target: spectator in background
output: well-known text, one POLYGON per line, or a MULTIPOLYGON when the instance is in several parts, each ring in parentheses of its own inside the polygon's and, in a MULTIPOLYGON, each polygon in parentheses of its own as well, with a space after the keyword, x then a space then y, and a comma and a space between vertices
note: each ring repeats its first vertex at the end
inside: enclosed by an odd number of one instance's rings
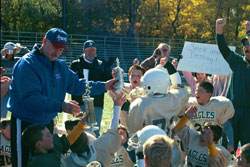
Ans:
MULTIPOLYGON (((59 59, 64 49, 68 49, 67 44, 68 37, 67 33, 60 29, 56 28, 52 28, 46 33, 41 46, 35 44, 32 51, 21 58, 16 64, 13 69, 13 81, 10 87, 10 98, 8 102, 8 109, 12 112, 11 119, 11 144, 11 155, 13 167, 20 166, 26 167, 27 165, 29 153, 29 149, 22 144, 21 135, 22 131, 28 126, 32 124, 41 124, 48 125, 48 129, 53 133, 53 120, 59 112, 64 112, 75 115, 81 111, 77 101, 69 101, 65 100, 66 92, 72 94, 81 95, 85 93, 86 79, 79 80, 78 75, 68 68, 65 62, 59 59)), ((91 90, 91 95, 103 94, 107 90, 111 90, 116 82, 116 80, 111 80, 107 82, 90 82, 91 90)))
MULTIPOLYGON (((95 41, 90 40, 88 40, 84 42, 83 47, 83 53, 79 58, 79 59, 73 61, 70 68, 77 74, 79 78, 83 78, 87 80, 88 81, 107 81, 107 80, 112 78, 110 64, 107 68, 102 61, 97 58, 96 51, 97 50, 95 41)), ((105 93, 93 96, 94 98, 94 106, 96 119, 99 130, 95 131, 97 138, 100 134, 100 127, 103 113, 104 99, 104 94, 105 93)), ((84 110, 84 104, 82 100, 82 96, 76 96, 76 94, 72 94, 72 99, 76 101, 80 104, 82 110, 84 110)))
POLYGON ((11 147, 10 142, 11 138, 10 131, 10 127, 11 121, 8 119, 4 119, 0 121, 0 166, 3 167, 11 167, 11 147))
MULTIPOLYGON (((10 85, 12 81, 9 77, 5 76, 3 76, 3 74, 5 71, 5 69, 1 67, 0 66, 1 70, 0 68, 1 72, 1 94, 0 98, 2 102, 2 99, 6 94, 8 91, 9 85, 10 85)), ((5 111, 1 108, 1 113, 0 113, 1 115, 0 116, 5 118, 7 114, 7 112, 3 112, 5 111)), ((2 103, 1 105, 3 105, 2 103)))
MULTIPOLYGON (((5 77, 3 78, 1 78, 1 87, 4 86, 9 87, 7 86, 11 83, 10 80, 12 76, 12 69, 14 65, 20 58, 19 56, 21 56, 29 52, 29 50, 25 47, 21 46, 20 43, 13 44, 15 43, 11 42, 7 42, 4 46, 4 47, 1 51, 1 68, 2 66, 5 70, 5 77), (3 86, 2 83, 5 83, 3 86)), ((7 92, 5 92, 5 97, 1 96, 1 117, 4 118, 7 116, 7 102, 9 97, 8 88, 7 90, 6 88, 7 92)), ((2 95, 2 92, 1 93, 2 95)))
POLYGON ((169 45, 165 43, 160 43, 156 49, 154 50, 153 55, 143 61, 140 65, 146 69, 146 71, 157 66, 159 63, 160 59, 165 57, 167 58, 167 62, 165 63, 164 68, 166 68, 170 77, 172 85, 173 85, 177 84, 182 81, 180 81, 180 76, 178 72, 176 70, 172 63, 169 61, 170 51, 171 50, 170 45, 169 45))
POLYGON ((211 78, 211 83, 212 83, 214 87, 214 91, 212 96, 226 96, 227 91, 231 75, 230 73, 228 76, 216 75, 212 75, 211 78))
POLYGON ((136 57, 133 61, 133 65, 139 65, 139 59, 137 58, 136 57))
MULTIPOLYGON (((225 59, 228 63, 232 70, 231 78, 229 88, 227 93, 227 97, 231 100, 233 104, 235 109, 235 113, 232 119, 232 123, 234 134, 234 148, 236 152, 239 141, 243 145, 250 142, 250 135, 248 127, 250 127, 250 120, 249 122, 250 114, 250 105, 249 101, 250 97, 250 48, 249 40, 247 38, 243 38, 242 42, 243 46, 243 50, 244 56, 242 56, 230 50, 224 37, 223 32, 224 27, 226 24, 226 18, 221 18, 216 21, 216 34, 217 44, 221 53, 225 59)), ((246 33, 249 38, 250 36, 250 21, 247 21, 245 25, 246 29, 246 33)))

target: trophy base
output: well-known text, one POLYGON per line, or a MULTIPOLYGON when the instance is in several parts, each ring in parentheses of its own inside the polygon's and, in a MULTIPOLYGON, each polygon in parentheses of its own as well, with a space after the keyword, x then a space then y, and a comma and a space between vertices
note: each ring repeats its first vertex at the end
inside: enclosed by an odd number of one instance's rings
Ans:
POLYGON ((90 131, 94 131, 92 132, 99 130, 99 126, 98 128, 97 123, 90 123, 89 125, 88 123, 85 129, 90 131))

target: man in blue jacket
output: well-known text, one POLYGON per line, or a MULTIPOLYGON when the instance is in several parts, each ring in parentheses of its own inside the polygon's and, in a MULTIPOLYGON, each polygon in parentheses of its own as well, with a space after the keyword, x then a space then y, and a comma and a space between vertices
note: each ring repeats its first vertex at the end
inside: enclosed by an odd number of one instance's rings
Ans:
MULTIPOLYGON (((67 44, 68 37, 66 32, 57 28, 52 28, 46 33, 41 46, 35 44, 32 51, 23 56, 15 65, 13 69, 13 81, 10 87, 10 98, 7 107, 12 112, 11 121, 11 154, 13 167, 27 166, 29 151, 22 143, 21 136, 22 131, 28 126, 32 124, 43 124, 48 125, 49 130, 53 132, 53 120, 59 112, 64 112, 76 115, 81 111, 77 101, 64 101, 66 93, 78 95, 84 94, 85 90, 86 80, 83 79, 79 80, 77 74, 70 70, 67 66, 65 62, 59 59, 64 49, 68 49, 67 44)), ((89 82, 92 95, 102 94, 107 90, 112 90, 115 80, 110 80, 106 82, 89 82)))

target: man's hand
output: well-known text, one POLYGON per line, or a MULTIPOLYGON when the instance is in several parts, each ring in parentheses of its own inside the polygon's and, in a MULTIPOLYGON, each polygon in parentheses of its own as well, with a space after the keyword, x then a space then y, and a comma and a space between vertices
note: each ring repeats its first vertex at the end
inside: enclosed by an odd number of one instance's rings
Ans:
POLYGON ((116 106, 120 106, 120 107, 125 103, 126 99, 126 95, 125 95, 121 93, 117 94, 119 93, 115 93, 114 96, 113 98, 112 96, 112 98, 114 102, 115 107, 116 106))
POLYGON ((115 83, 116 83, 120 80, 112 79, 110 80, 108 80, 105 85, 105 90, 115 91, 115 83))
POLYGON ((246 21, 245 25, 246 31, 246 32, 250 30, 250 21, 246 21))
POLYGON ((4 97, 8 91, 9 86, 12 82, 12 81, 9 77, 5 76, 4 76, 2 77, 1 78, 1 94, 0 98, 4 97))
POLYGON ((9 49, 5 48, 1 50, 1 57, 3 57, 7 55, 8 51, 8 50, 9 49))
POLYGON ((188 111, 185 111, 186 118, 187 116, 189 119, 195 116, 195 114, 198 110, 197 106, 190 106, 187 110, 188 111))
POLYGON ((79 104, 79 103, 73 100, 69 101, 64 101, 62 105, 62 110, 63 112, 75 115, 78 115, 81 111, 79 104))
POLYGON ((172 62, 172 64, 175 68, 177 71, 178 61, 176 58, 173 58, 171 64, 172 62))
POLYGON ((223 34, 223 29, 226 24, 226 18, 219 18, 218 20, 217 18, 216 25, 216 33, 219 34, 223 34))

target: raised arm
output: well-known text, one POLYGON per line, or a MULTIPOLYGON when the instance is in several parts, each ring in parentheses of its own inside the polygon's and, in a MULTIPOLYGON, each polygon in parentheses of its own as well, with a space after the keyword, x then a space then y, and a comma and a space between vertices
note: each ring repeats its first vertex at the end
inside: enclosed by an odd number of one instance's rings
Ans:
POLYGON ((221 53, 225 59, 230 55, 230 50, 224 37, 223 32, 224 27, 226 24, 226 18, 221 18, 217 20, 216 23, 216 38, 218 47, 221 53))

